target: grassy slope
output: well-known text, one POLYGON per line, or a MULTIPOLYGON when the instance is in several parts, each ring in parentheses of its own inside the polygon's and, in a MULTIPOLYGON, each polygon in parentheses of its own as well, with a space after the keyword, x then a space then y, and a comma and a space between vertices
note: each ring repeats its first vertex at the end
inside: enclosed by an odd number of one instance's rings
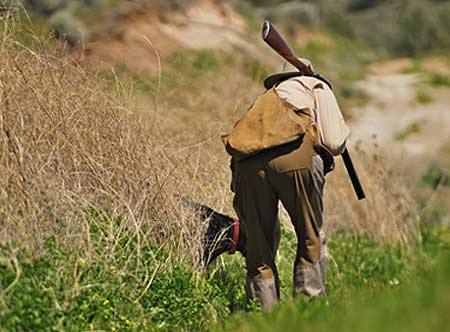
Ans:
MULTIPOLYGON (((363 331, 376 331, 385 326, 412 326, 411 317, 427 317, 429 311, 433 310, 434 324, 443 324, 439 314, 444 312, 449 290, 445 281, 450 272, 448 264, 434 273, 433 261, 438 251, 442 251, 445 242, 434 234, 427 239, 428 247, 423 250, 405 251, 380 245, 364 238, 342 234, 334 236, 330 244, 333 261, 330 268, 328 297, 322 300, 289 302, 267 317, 261 317, 253 305, 247 308, 254 313, 233 315, 230 320, 230 313, 245 309, 243 286, 244 275, 243 260, 237 256, 228 257, 211 268, 209 275, 194 271, 188 262, 177 259, 167 250, 150 245, 143 247, 139 259, 134 251, 133 244, 115 252, 115 256, 105 260, 104 251, 108 246, 107 233, 116 231, 120 221, 109 224, 107 217, 95 216, 98 228, 92 228, 91 257, 83 256, 77 251, 67 249, 54 238, 49 238, 45 245, 45 254, 30 260, 19 254, 13 254, 11 248, 3 247, 1 251, 0 278, 3 289, 1 319, 2 331, 76 331, 93 329, 111 331, 207 331, 219 321, 226 331, 248 331, 295 330, 299 327, 326 330, 331 326, 339 331, 347 329, 350 322, 363 331), (433 266, 433 270, 420 286, 414 285, 418 277, 433 266), (403 319, 391 321, 388 315, 399 314, 401 310, 403 319), (127 260, 127 270, 122 266, 127 260)), ((294 257, 295 240, 293 234, 285 231, 278 263, 281 271, 283 303, 289 300, 291 263, 294 257)), ((134 236, 130 233, 122 233, 121 242, 134 236)))
MULTIPOLYGON (((305 310, 306 306, 301 303, 287 305, 269 316, 226 329, 228 331, 298 331, 299 329, 321 331, 368 331, 443 331, 447 329, 450 322, 447 313, 450 296, 450 289, 447 281, 450 276, 449 255, 441 259, 439 269, 428 274, 416 284, 412 284, 400 290, 379 293, 372 296, 362 296, 358 291, 353 294, 356 300, 333 307, 327 307, 320 304, 311 317, 306 316, 305 311, 312 311, 309 307, 305 310)), ((309 303, 308 305, 317 308, 315 303, 309 303)))
MULTIPOLYGON (((134 331, 208 331, 212 324, 230 319, 230 313, 238 313, 231 320, 231 330, 248 330, 298 326, 324 328, 345 325, 346 320, 360 324, 358 317, 370 316, 371 306, 363 303, 379 292, 390 293, 392 290, 414 281, 418 274, 432 267, 422 263, 436 256, 437 244, 444 243, 435 235, 429 238, 424 249, 416 248, 411 251, 388 247, 363 237, 338 234, 331 239, 330 246, 334 260, 330 265, 329 295, 326 300, 307 302, 288 303, 267 319, 261 319, 253 306, 246 307, 243 293, 244 263, 238 256, 226 257, 211 269, 209 274, 199 273, 193 269, 190 260, 173 247, 157 246, 150 240, 144 244, 136 242, 140 234, 123 227, 120 220, 92 214, 89 220, 92 225, 89 230, 90 247, 87 251, 66 246, 58 236, 49 236, 40 252, 30 257, 19 252, 14 245, 2 246, 0 254, 0 331, 76 331, 92 329, 134 331), (346 308, 365 307, 369 309, 346 316, 346 308), (252 312, 249 316, 238 312, 246 308, 252 312), (363 304, 354 301, 361 297, 363 304), (141 255, 135 255, 138 247, 141 255)), ((177 121, 166 123, 164 129, 171 128, 174 132, 184 127, 181 137, 189 137, 189 142, 199 141, 199 134, 217 135, 218 126, 203 132, 192 126, 201 121, 205 121, 206 114, 213 113, 217 124, 230 115, 221 112, 232 107, 230 100, 225 105, 221 99, 225 94, 231 101, 242 88, 251 87, 253 96, 258 90, 257 82, 265 72, 259 65, 243 59, 230 63, 226 54, 210 52, 189 52, 175 55, 173 60, 174 72, 164 73, 161 94, 164 111, 171 110, 177 115, 185 114, 185 124, 177 121), (217 83, 206 94, 202 94, 202 85, 210 81, 217 83), (225 70, 226 65, 236 66, 236 71, 225 70)), ((291 272, 295 245, 293 234, 285 232, 279 257, 283 302, 290 299, 291 272)), ((206 166, 209 172, 192 187, 194 194, 205 197, 207 202, 224 200, 224 195, 211 198, 211 192, 226 186, 227 182, 216 183, 211 174, 217 175, 218 162, 214 158, 206 166)), ((138 75, 130 77, 143 95, 152 95, 156 88, 154 79, 138 75)), ((381 300, 380 306, 396 306, 395 302, 381 300)), ((218 147, 217 140, 205 147, 218 147)), ((308 49, 314 58, 313 44, 308 49)), ((344 57, 345 45, 341 50, 340 58, 344 57)), ((195 172, 190 167, 186 172, 195 172)), ((326 53, 319 50, 318 55, 326 53)))
MULTIPOLYGON (((446 331, 450 321, 447 312, 450 301, 450 286, 448 282, 450 275, 450 234, 448 229, 438 237, 428 232, 424 240, 427 245, 424 251, 410 252, 411 256, 400 256, 385 250, 372 248, 366 243, 357 250, 345 250, 346 245, 337 244, 344 239, 337 237, 333 250, 336 259, 338 254, 345 254, 341 264, 345 269, 342 274, 349 274, 346 282, 337 281, 336 276, 332 274, 330 282, 337 289, 331 291, 326 299, 315 299, 309 302, 302 299, 277 307, 272 313, 262 316, 253 314, 235 318, 217 330, 246 332, 257 331, 294 331, 303 330, 326 331, 361 331, 365 332, 378 331, 446 331), (431 260, 433 269, 423 269, 431 260), (370 273, 364 275, 364 268, 370 273), (355 261, 360 263, 355 265, 355 261)), ((354 246, 356 242, 351 242, 350 247, 354 246)))

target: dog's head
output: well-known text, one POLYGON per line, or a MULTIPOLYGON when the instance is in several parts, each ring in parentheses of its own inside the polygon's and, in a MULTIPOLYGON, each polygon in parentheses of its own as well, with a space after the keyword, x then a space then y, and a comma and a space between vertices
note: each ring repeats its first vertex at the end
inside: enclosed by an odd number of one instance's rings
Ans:
POLYGON ((245 233, 241 224, 238 224, 239 228, 237 230, 235 224, 239 222, 233 218, 215 211, 207 206, 195 202, 185 197, 182 200, 183 205, 193 209, 201 221, 205 223, 205 229, 202 241, 203 245, 202 260, 202 264, 207 267, 219 256, 226 252, 232 253, 233 249, 246 256, 245 237, 245 233), (238 230, 238 234, 234 233, 238 230))

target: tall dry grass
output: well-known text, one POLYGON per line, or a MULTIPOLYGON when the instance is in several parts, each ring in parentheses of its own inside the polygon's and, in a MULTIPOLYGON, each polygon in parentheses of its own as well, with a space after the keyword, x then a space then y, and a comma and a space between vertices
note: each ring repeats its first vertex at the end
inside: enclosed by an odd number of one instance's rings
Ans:
POLYGON ((350 231, 365 234, 375 239, 380 239, 389 243, 400 243, 404 245, 415 244, 420 244, 421 237, 417 203, 414 198, 413 194, 414 189, 412 185, 406 181, 407 174, 400 173, 399 161, 390 159, 388 151, 373 151, 372 147, 356 145, 350 147, 358 173, 367 195, 366 200, 358 201, 342 161, 337 159, 337 169, 328 176, 328 189, 325 195, 325 203, 326 227, 330 233, 338 231, 350 231))
MULTIPOLYGON (((149 133, 127 107, 126 92, 119 81, 112 85, 97 78, 95 73, 80 67, 48 46, 48 42, 30 32, 22 31, 14 19, 2 17, 1 21, 0 44, 0 244, 10 243, 34 253, 39 252, 44 241, 55 234, 59 242, 73 245, 89 251, 90 229, 98 221, 94 215, 108 215, 112 228, 119 217, 127 221, 114 231, 115 237, 108 238, 111 234, 104 234, 113 249, 125 228, 133 229, 141 245, 146 245, 149 240, 161 244, 175 245, 185 243, 180 237, 201 238, 193 235, 199 228, 190 226, 192 219, 180 215, 176 197, 180 193, 184 192, 177 180, 181 159, 170 154, 172 148, 169 142, 149 133), (24 44, 17 39, 19 33, 31 34, 31 40, 24 44)), ((197 247, 190 240, 189 248, 194 255, 197 247)))

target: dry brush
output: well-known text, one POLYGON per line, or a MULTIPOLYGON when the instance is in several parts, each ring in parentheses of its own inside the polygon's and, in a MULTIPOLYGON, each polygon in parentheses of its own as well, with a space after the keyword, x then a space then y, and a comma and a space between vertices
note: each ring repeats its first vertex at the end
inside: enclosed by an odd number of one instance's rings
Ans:
MULTIPOLYGON (((191 219, 182 217, 175 197, 183 190, 177 177, 182 158, 167 153, 171 143, 148 133, 128 108, 124 88, 118 80, 113 85, 97 78, 94 72, 82 68, 68 58, 61 55, 56 48, 49 50, 47 41, 33 35, 33 42, 21 43, 17 38, 18 29, 12 20, 1 20, 0 69, 0 238, 1 244, 12 243, 31 252, 38 252, 46 238, 56 235, 60 242, 85 248, 89 247, 89 229, 96 220, 93 216, 101 214, 109 217, 111 225, 120 217, 126 220, 124 227, 133 229, 143 245, 150 239, 157 243, 175 244, 184 232, 191 234, 194 228, 184 223, 191 219)), ((120 235, 109 239, 112 248, 120 235)))

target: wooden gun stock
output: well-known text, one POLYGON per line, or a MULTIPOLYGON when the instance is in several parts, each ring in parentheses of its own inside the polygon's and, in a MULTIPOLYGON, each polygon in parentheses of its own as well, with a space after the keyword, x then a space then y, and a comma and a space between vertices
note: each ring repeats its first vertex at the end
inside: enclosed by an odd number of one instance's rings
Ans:
MULTIPOLYGON (((291 49, 283 38, 276 29, 269 21, 265 21, 262 30, 262 37, 265 42, 280 55, 304 74, 313 76, 315 73, 311 69, 296 57, 291 49)), ((342 157, 356 194, 359 200, 366 198, 364 191, 349 153, 347 149, 342 153, 342 157)))

